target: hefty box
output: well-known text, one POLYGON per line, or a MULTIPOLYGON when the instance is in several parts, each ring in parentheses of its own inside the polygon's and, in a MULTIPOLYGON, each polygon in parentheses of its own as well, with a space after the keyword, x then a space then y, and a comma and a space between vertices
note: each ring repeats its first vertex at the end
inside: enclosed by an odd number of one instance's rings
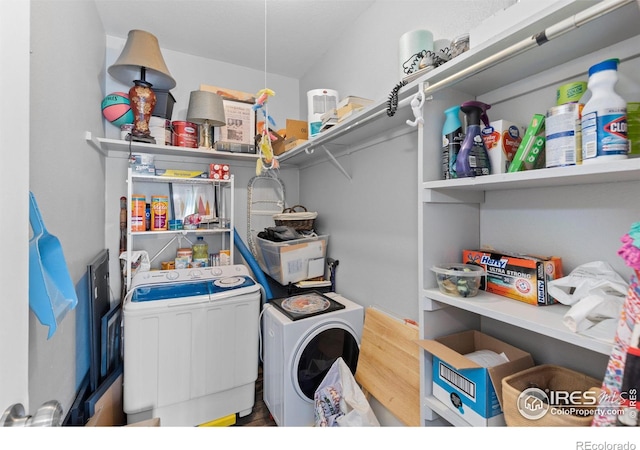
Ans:
POLYGON ((502 408, 502 378, 517 372, 533 367, 534 363, 530 354, 524 351, 478 331, 471 330, 430 340, 421 340, 416 343, 433 355, 432 362, 432 390, 434 396, 472 426, 496 426, 505 425, 504 414, 502 408), (493 352, 488 357, 487 352, 493 352))
POLYGON ((548 294, 548 281, 563 277, 561 257, 549 257, 512 253, 507 253, 490 250, 463 250, 463 263, 475 264, 485 268, 487 274, 484 289, 489 292, 534 305, 542 306, 556 303, 555 299, 548 294))
POLYGON ((497 121, 492 121, 489 126, 482 129, 482 137, 488 152, 492 174, 506 173, 511 162, 521 142, 524 131, 523 127, 505 120, 499 120, 497 121))

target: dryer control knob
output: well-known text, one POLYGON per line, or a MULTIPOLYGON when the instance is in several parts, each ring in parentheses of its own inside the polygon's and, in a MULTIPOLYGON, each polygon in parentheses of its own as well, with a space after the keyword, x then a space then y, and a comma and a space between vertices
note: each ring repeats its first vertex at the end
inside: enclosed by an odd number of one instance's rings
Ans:
POLYGON ((202 276, 202 271, 196 269, 189 271, 189 276, 192 278, 201 278, 202 276))
POLYGON ((219 276, 222 275, 223 272, 222 269, 218 268, 212 270, 212 274, 215 276, 219 276))
POLYGON ((166 274, 166 278, 169 280, 175 280, 179 277, 179 273, 175 271, 171 271, 166 274))

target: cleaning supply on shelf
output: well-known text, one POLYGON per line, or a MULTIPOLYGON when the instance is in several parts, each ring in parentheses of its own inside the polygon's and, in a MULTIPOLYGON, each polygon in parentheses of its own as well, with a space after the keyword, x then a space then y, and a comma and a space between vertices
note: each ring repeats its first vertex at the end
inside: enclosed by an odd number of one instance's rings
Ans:
POLYGON ((460 105, 456 105, 445 110, 445 121, 442 132, 442 179, 448 179, 457 178, 456 169, 456 159, 460 149, 462 141, 464 140, 464 135, 461 122, 459 117, 460 109, 460 105))
POLYGON ((492 105, 477 101, 468 101, 461 104, 460 109, 466 115, 467 123, 466 135, 461 145, 456 161, 456 172, 458 178, 467 177, 473 177, 483 175, 490 175, 491 169, 488 153, 483 139, 481 133, 481 119, 487 127, 490 123, 486 112, 492 105))
POLYGON ((208 260, 209 256, 208 251, 208 244, 204 240, 203 236, 198 236, 196 242, 192 247, 192 267, 206 267, 208 264, 208 260))
POLYGON ((525 130, 522 126, 506 120, 498 120, 496 121, 491 121, 490 126, 482 128, 482 135, 489 157, 492 174, 506 173, 511 162, 522 140, 525 130))
POLYGON ((606 60, 594 65, 589 68, 588 90, 592 94, 582 110, 582 159, 583 163, 599 162, 603 161, 624 159, 628 158, 627 113, 627 102, 614 90, 618 79, 617 69, 620 60, 616 58, 606 60))
POLYGON ((525 132, 525 134, 507 170, 508 173, 544 168, 546 160, 545 155, 546 136, 545 119, 545 115, 541 114, 534 114, 525 132))

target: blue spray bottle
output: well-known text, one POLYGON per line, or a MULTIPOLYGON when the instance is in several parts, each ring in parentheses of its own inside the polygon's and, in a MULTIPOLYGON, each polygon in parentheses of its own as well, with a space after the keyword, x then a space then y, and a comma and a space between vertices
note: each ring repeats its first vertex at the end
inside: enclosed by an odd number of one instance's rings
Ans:
POLYGON ((460 105, 456 105, 445 110, 445 121, 442 132, 442 179, 446 179, 457 178, 456 169, 456 161, 464 135, 461 122, 459 117, 460 109, 460 105))
POLYGON ((483 121, 486 126, 489 126, 489 120, 486 112, 491 106, 482 102, 476 101, 469 101, 461 104, 460 109, 466 116, 467 122, 467 126, 465 138, 460 148, 456 162, 456 170, 458 178, 467 177, 473 177, 483 175, 487 175, 491 173, 490 163, 487 150, 482 137, 480 122, 483 121))

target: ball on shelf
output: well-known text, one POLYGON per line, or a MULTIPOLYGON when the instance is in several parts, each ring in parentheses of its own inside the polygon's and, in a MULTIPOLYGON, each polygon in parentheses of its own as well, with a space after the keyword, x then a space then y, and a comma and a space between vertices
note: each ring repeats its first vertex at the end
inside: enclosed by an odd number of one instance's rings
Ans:
POLYGON ((101 107, 103 116, 111 123, 119 127, 124 124, 133 123, 134 121, 134 114, 131 109, 128 94, 121 92, 114 92, 106 96, 102 101, 101 107))

